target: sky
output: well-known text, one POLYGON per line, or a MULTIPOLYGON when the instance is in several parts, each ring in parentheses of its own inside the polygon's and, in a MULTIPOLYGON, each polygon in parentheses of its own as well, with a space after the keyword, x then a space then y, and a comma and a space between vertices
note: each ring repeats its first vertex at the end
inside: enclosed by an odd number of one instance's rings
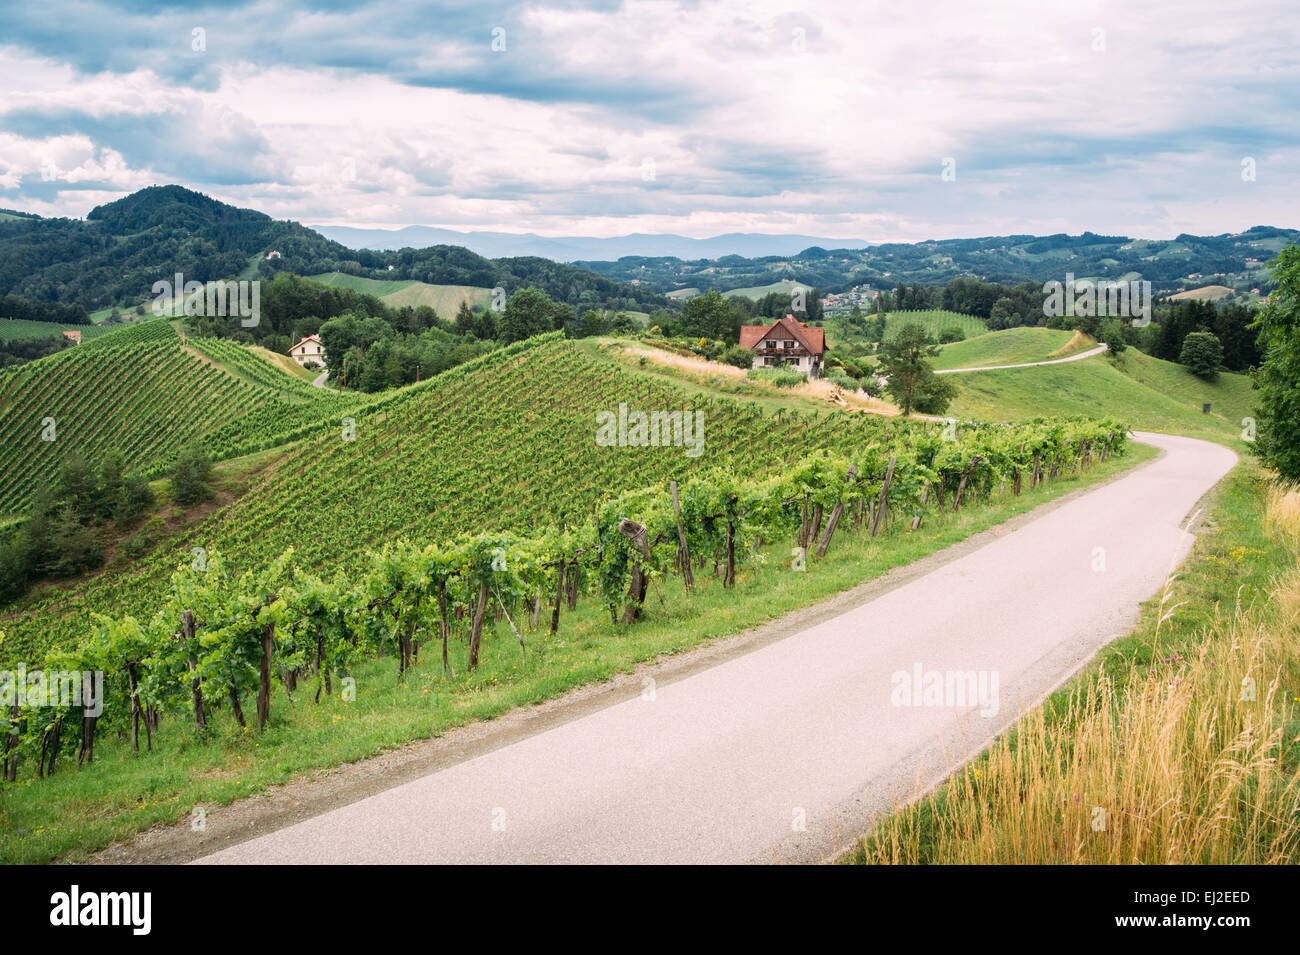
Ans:
POLYGON ((407 225, 557 235, 792 233, 880 242, 1028 233, 1093 232, 1151 238, 1239 232, 1254 225, 1300 227, 1300 6, 1287 2, 1114 3, 1065 0, 1022 2, 646 2, 428 3, 267 0, 239 3, 39 0, 0 9, 0 207, 81 218, 95 206, 152 184, 178 183, 234 204, 314 225, 396 228, 407 225))

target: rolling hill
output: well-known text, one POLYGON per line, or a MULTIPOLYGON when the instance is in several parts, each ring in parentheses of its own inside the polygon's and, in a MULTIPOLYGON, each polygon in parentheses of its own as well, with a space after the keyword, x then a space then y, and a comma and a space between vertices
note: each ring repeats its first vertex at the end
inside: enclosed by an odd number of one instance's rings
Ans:
MULTIPOLYGON (((931 362, 935 369, 977 368, 997 365, 1030 363, 1064 357, 1079 349, 1070 346, 1077 340, 1073 332, 1036 327, 1018 327, 974 336, 963 341, 942 345, 940 353, 931 362)), ((1079 336, 1079 347, 1092 343, 1091 339, 1079 336)))
MULTIPOLYGON (((469 531, 537 532, 570 515, 576 518, 601 499, 625 489, 732 465, 756 477, 798 460, 810 450, 859 448, 905 424, 869 415, 766 413, 748 402, 692 395, 662 379, 640 373, 555 334, 497 351, 423 383, 388 393, 354 411, 357 438, 342 441, 337 418, 318 419, 305 441, 288 448, 252 490, 126 572, 89 578, 71 587, 36 590, 0 621, 6 632, 5 651, 31 650, 83 635, 88 610, 111 603, 121 612, 147 612, 165 588, 170 574, 193 546, 217 549, 240 567, 267 560, 292 544, 300 559, 345 572, 357 568, 365 550, 402 537, 436 540, 469 531), (622 402, 649 409, 699 409, 707 416, 704 454, 686 457, 681 447, 629 448, 609 455, 591 441, 596 413, 622 402)), ((236 415, 240 402, 273 408, 275 419, 240 417, 219 438, 252 450, 284 413, 285 405, 268 400, 264 391, 223 372, 203 373, 192 356, 187 380, 220 383, 232 397, 221 406, 236 415)), ((185 351, 172 345, 178 367, 185 351)))
POLYGON ((310 275, 337 272, 384 281, 417 281, 432 285, 459 285, 512 291, 533 285, 574 306, 643 310, 668 304, 656 292, 577 267, 531 257, 488 259, 462 248, 446 245, 391 251, 354 251, 295 222, 277 221, 256 210, 238 208, 180 186, 153 186, 90 210, 85 220, 17 216, 0 220, 0 293, 81 305, 101 312, 112 307, 133 308, 151 299, 153 283, 181 273, 187 281, 269 278, 280 272, 310 275))
POLYGON ((89 342, 0 373, 0 516, 18 513, 38 489, 52 481, 64 456, 75 451, 92 460, 110 450, 122 451, 129 469, 153 477, 163 472, 183 445, 198 440, 213 458, 222 460, 283 443, 365 399, 318 390, 237 344, 216 340, 183 341, 167 320, 158 319, 112 331, 89 342))
POLYGON ((1064 281, 1066 271, 1078 277, 1151 281, 1156 293, 1173 293, 1217 282, 1241 293, 1272 281, 1266 264, 1284 244, 1300 239, 1300 230, 1257 226, 1241 232, 1211 236, 1181 235, 1168 239, 1141 239, 1093 234, 1037 236, 1017 235, 870 245, 864 248, 809 246, 796 254, 683 258, 660 255, 625 255, 614 259, 578 261, 574 263, 623 282, 638 279, 647 287, 662 293, 685 287, 723 291, 764 286, 782 280, 793 280, 834 293, 860 286, 888 290, 900 285, 940 286, 960 276, 1001 283, 1064 281))
POLYGON ((1064 415, 1117 416, 1129 421, 1136 429, 1185 434, 1223 442, 1239 439, 1242 429, 1242 419, 1252 415, 1253 393, 1248 376, 1223 372, 1214 383, 1201 380, 1182 366, 1127 349, 1117 360, 1104 355, 1067 363, 1024 368, 970 372, 957 376, 960 392, 947 413, 955 417, 992 421, 1024 421, 1040 416, 1064 415), (1211 414, 1202 413, 1202 404, 1211 403, 1211 414))
POLYGON ((485 306, 491 301, 492 289, 461 285, 434 285, 414 280, 377 280, 336 272, 309 277, 324 284, 341 286, 378 297, 386 304, 393 307, 417 307, 423 305, 431 306, 443 319, 452 320, 463 301, 473 307, 485 306))

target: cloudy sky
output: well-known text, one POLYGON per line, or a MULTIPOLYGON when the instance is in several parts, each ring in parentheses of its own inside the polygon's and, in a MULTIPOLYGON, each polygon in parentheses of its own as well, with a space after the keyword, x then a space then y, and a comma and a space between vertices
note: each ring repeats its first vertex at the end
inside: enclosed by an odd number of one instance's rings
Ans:
POLYGON ((0 27, 0 207, 71 217, 148 184, 180 183, 233 203, 311 224, 395 227, 411 224, 557 235, 795 233, 876 241, 1089 230, 1149 237, 1239 231, 1253 225, 1300 226, 1300 16, 1294 2, 1109 3, 1068 0, 1017 2, 646 2, 426 3, 266 0, 249 3, 42 1, 5 4, 0 27))

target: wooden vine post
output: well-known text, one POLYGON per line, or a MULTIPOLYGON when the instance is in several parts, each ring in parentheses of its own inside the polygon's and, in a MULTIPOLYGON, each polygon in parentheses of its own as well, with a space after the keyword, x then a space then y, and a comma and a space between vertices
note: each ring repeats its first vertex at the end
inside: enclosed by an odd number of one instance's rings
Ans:
POLYGON ((970 464, 963 474, 955 495, 953 510, 954 514, 958 509, 962 501, 963 495, 969 479, 975 467, 979 464, 982 459, 980 456, 976 456, 971 459, 970 464))
POLYGON ((678 564, 682 571, 685 589, 689 591, 693 589, 693 578, 689 548, 681 518, 681 513, 677 480, 672 480, 670 484, 671 496, 679 544, 678 557, 678 564))
MULTIPOLYGON (((631 579, 622 620, 624 624, 634 623, 639 617, 648 586, 648 578, 641 564, 633 561, 631 579)), ((622 536, 628 539, 635 551, 648 563, 650 556, 648 531, 645 526, 624 517, 620 522, 617 529, 622 536)))
POLYGON ((187 655, 186 664, 188 670, 194 675, 191 679, 191 693, 193 710, 196 728, 203 731, 207 726, 203 695, 200 681, 196 674, 197 666, 196 661, 190 657, 190 652, 194 646, 195 630, 195 622, 192 610, 187 609, 182 612, 181 627, 181 633, 187 655))
POLYGON ((882 487, 880 500, 874 515, 871 528, 871 537, 875 538, 878 534, 881 525, 885 518, 888 507, 888 498, 896 463, 896 457, 891 454, 882 487))
MULTIPOLYGON (((825 531, 815 553, 818 558, 824 557, 841 518, 844 508, 843 500, 839 500, 835 504, 827 521, 825 531)), ((854 483, 857 473, 856 466, 850 465, 846 472, 846 485, 854 483)))

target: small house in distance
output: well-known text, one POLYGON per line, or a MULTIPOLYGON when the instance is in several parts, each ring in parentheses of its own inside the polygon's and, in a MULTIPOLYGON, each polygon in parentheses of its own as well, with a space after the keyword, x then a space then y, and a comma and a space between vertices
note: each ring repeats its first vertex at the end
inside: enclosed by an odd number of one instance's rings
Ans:
POLYGON ((80 330, 64 330, 62 334, 76 345, 80 345, 82 342, 82 335, 80 330))
POLYGON ((802 372, 812 378, 821 377, 825 347, 824 329, 807 326, 789 314, 768 326, 741 326, 739 345, 755 352, 753 367, 785 367, 802 372))
POLYGON ((318 335, 309 335, 290 348, 290 354, 297 363, 304 366, 309 364, 324 365, 325 361, 323 346, 318 335))

